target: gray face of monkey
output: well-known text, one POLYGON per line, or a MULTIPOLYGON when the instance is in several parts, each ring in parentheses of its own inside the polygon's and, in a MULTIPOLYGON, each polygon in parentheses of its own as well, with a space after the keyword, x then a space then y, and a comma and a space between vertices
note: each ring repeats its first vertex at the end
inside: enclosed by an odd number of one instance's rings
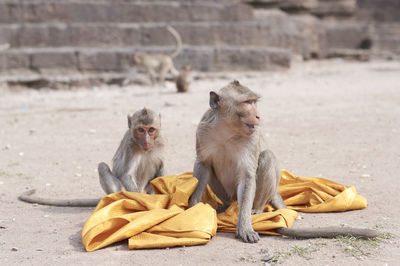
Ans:
POLYGON ((255 131, 260 122, 260 117, 258 113, 256 104, 259 96, 246 87, 242 86, 236 80, 227 86, 221 89, 219 93, 214 92, 210 92, 210 106, 218 115, 232 131, 239 135, 246 136, 251 136, 255 131))

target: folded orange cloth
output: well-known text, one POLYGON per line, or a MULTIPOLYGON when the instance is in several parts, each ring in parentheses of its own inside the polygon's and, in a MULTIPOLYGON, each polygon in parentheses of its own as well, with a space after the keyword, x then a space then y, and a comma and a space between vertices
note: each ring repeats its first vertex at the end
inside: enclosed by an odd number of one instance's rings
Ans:
MULTIPOLYGON (((187 209, 189 197, 193 192, 197 184, 197 179, 192 176, 192 171, 183 174, 160 177, 151 182, 155 194, 151 195, 124 191, 108 195, 101 200, 92 214, 86 222, 82 230, 82 241, 87 251, 93 251, 122 240, 129 239, 129 249, 152 248, 159 248, 205 244, 215 235, 217 230, 228 232, 235 232, 238 210, 237 202, 233 202, 231 206, 223 213, 217 215, 214 208, 221 202, 208 187, 203 197, 203 202, 191 208, 187 209)), ((365 208, 367 204, 366 199, 357 194, 354 187, 347 187, 322 178, 298 177, 283 169, 279 191, 290 209, 273 210, 270 205, 266 205, 263 213, 252 216, 253 229, 262 234, 275 234, 274 229, 284 227, 291 227, 297 215, 296 210, 307 212, 320 212, 341 211, 365 208)))

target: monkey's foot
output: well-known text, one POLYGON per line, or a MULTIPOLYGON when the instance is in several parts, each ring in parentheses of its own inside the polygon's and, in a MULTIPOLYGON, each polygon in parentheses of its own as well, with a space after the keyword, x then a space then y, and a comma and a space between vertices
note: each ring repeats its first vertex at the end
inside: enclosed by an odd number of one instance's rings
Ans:
POLYGON ((240 238, 243 242, 248 243, 257 243, 259 240, 260 239, 259 234, 252 229, 244 230, 237 229, 235 234, 236 238, 240 238))
POLYGON ((254 215, 255 214, 259 214, 263 212, 263 210, 253 209, 252 210, 251 214, 254 215))
POLYGON ((223 206, 218 206, 216 212, 219 213, 225 212, 229 206, 225 205, 223 206))

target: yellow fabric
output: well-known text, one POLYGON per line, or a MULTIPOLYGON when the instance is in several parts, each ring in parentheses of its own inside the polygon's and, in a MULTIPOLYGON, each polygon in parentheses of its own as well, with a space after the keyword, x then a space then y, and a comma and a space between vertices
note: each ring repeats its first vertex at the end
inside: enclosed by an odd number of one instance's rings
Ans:
MULTIPOLYGON (((217 230, 227 232, 235 232, 238 210, 237 202, 233 202, 224 213, 216 214, 215 208, 222 203, 208 186, 203 196, 203 202, 187 209, 189 197, 193 192, 197 184, 197 179, 193 177, 191 171, 180 175, 175 175, 160 177, 151 182, 155 194, 151 195, 124 191, 108 195, 101 200, 85 224, 82 230, 82 241, 87 251, 93 251, 125 239, 129 239, 129 249, 154 248, 159 248, 205 244, 215 235, 217 230)), ((262 234, 275 234, 274 229, 284 227, 291 227, 297 215, 296 210, 307 212, 324 212, 341 211, 365 208, 368 204, 365 198, 357 194, 354 187, 347 187, 323 178, 307 177, 298 177, 283 169, 279 190, 289 209, 274 210, 270 205, 266 205, 263 213, 252 216, 253 229, 262 234)))
POLYGON ((284 200, 285 204, 291 209, 303 212, 333 212, 353 210, 366 208, 368 204, 366 198, 360 195, 358 195, 354 186, 348 187, 323 178, 311 177, 298 177, 286 170, 282 170, 282 173, 279 188, 279 192, 284 200))

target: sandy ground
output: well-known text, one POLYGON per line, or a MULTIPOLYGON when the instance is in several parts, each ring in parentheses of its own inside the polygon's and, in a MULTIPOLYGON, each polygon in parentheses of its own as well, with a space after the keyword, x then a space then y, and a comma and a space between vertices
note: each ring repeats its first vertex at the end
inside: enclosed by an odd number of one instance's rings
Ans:
POLYGON ((377 247, 365 246, 361 248, 363 255, 351 255, 357 250, 334 239, 296 240, 281 237, 263 236, 257 244, 245 244, 235 239, 232 233, 219 233, 208 244, 201 246, 146 250, 128 250, 127 240, 91 253, 84 251, 80 235, 82 226, 92 212, 93 208, 70 208, 35 206, 17 200, 17 196, 27 189, 36 188, 42 196, 66 198, 100 197, 104 195, 98 183, 97 164, 101 161, 110 161, 127 126, 125 115, 145 106, 158 110, 162 113, 164 137, 168 140, 165 151, 167 174, 178 174, 192 169, 194 158, 195 129, 200 117, 208 107, 208 91, 218 89, 226 84, 234 77, 263 96, 259 106, 265 126, 268 143, 281 162, 282 167, 302 176, 322 176, 346 185, 354 185, 359 193, 368 199, 369 205, 365 210, 337 213, 315 214, 302 214, 304 219, 297 221, 295 226, 302 227, 342 224, 361 227, 378 227, 383 231, 400 236, 399 216, 400 128, 400 62, 351 63, 339 61, 305 63, 294 66, 290 71, 266 73, 225 73, 219 77, 199 80, 194 83, 189 94, 176 94, 172 83, 165 90, 137 86, 119 87, 99 87, 65 91, 35 90, 10 91, 3 88, 0 103, 0 265, 193 265, 262 264, 262 249, 268 248, 271 253, 286 253, 281 258, 281 264, 289 265, 400 265, 400 242, 398 237, 377 242, 377 247), (304 256, 294 254, 296 250, 305 250, 304 256))

